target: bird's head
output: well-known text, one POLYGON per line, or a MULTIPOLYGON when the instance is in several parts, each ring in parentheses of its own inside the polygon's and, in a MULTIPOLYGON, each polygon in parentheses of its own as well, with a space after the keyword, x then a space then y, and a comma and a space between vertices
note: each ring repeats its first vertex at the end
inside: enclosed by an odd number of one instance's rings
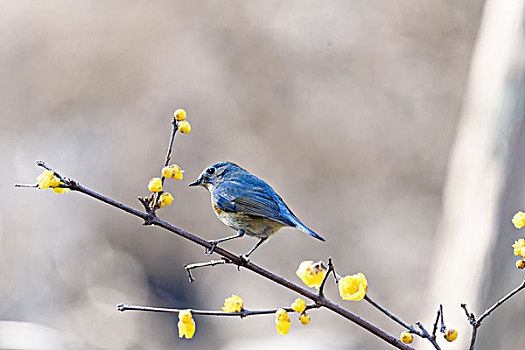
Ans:
POLYGON ((223 181, 242 172, 246 171, 234 163, 227 161, 224 162, 216 163, 207 167, 207 168, 203 170, 198 179, 192 183, 189 184, 189 186, 196 186, 200 185, 206 188, 211 191, 219 184, 223 181))

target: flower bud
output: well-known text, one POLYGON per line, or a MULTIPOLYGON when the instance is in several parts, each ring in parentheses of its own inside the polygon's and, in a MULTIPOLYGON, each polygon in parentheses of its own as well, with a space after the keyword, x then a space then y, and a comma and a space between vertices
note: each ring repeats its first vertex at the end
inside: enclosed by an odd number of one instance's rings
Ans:
POLYGON ((177 109, 174 113, 174 118, 178 121, 182 121, 186 119, 187 115, 185 110, 183 109, 177 109))
POLYGON ((183 178, 183 173, 184 171, 178 165, 174 164, 170 166, 170 167, 172 171, 172 178, 176 180, 182 180, 183 178))
POLYGON ((402 332, 400 336, 400 340, 404 343, 407 344, 411 344, 413 342, 413 338, 412 334, 411 334, 407 332, 402 332))
POLYGON ((148 189, 152 192, 158 192, 162 191, 162 180, 159 178, 151 178, 148 185, 148 189))
POLYGON ((444 335, 444 338, 449 342, 451 342, 457 339, 457 335, 458 335, 457 331, 454 329, 448 329, 444 335))
POLYGON ((291 308, 295 311, 299 313, 301 313, 305 310, 306 306, 306 302, 301 298, 297 298, 291 306, 291 308))
POLYGON ((165 178, 171 178, 173 174, 173 170, 172 167, 168 166, 166 166, 162 168, 162 176, 165 178))
POLYGON ((519 260, 517 260, 516 263, 516 267, 519 269, 524 269, 525 267, 525 261, 521 259, 519 260))
POLYGON ((310 322, 310 316, 305 312, 304 312, 300 314, 299 319, 300 323, 303 325, 308 325, 310 322))
POLYGON ((160 201, 159 201, 162 205, 163 206, 170 206, 172 203, 174 199, 172 195, 170 193, 166 192, 163 192, 160 197, 160 201))
POLYGON ((185 121, 181 121, 178 125, 178 129, 179 129, 181 133, 186 134, 190 133, 191 129, 191 126, 189 122, 185 121))

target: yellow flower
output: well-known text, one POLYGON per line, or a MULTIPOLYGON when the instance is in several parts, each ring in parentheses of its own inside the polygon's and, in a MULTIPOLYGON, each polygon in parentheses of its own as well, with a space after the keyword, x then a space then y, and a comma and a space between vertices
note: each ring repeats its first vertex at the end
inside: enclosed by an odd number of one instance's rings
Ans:
POLYGON ((42 172, 36 179, 38 183, 38 188, 40 189, 44 189, 51 188, 56 193, 68 193, 70 189, 58 187, 59 186, 64 184, 65 183, 61 183, 59 178, 55 175, 53 171, 45 170, 47 171, 42 172))
POLYGON ((189 122, 185 121, 181 121, 178 125, 178 129, 179 129, 181 133, 186 134, 190 133, 191 129, 191 126, 189 122))
POLYGON ((299 313, 301 313, 305 310, 306 306, 306 302, 301 298, 297 298, 291 306, 291 308, 295 311, 299 313))
POLYGON ((449 342, 451 342, 457 339, 458 332, 454 329, 448 329, 444 335, 444 338, 449 342))
POLYGON ((296 272, 296 274, 307 286, 312 287, 319 289, 323 279, 326 274, 326 271, 322 265, 321 261, 315 263, 312 261, 303 261, 299 266, 296 272))
POLYGON ((162 180, 159 178, 151 178, 148 185, 148 189, 152 192, 158 192, 162 191, 162 180))
POLYGON ((173 170, 172 167, 168 166, 164 166, 166 167, 163 167, 161 173, 162 171, 162 176, 165 178, 171 178, 173 174, 173 170))
POLYGON ((517 260, 516 263, 516 267, 519 269, 524 269, 525 267, 525 261, 520 259, 521 260, 517 260))
POLYGON ((366 278, 364 274, 359 273, 354 275, 348 275, 340 279, 338 283, 340 295, 343 300, 348 300, 359 301, 363 299, 366 295, 368 286, 366 278))
POLYGON ((400 336, 400 340, 404 343, 407 344, 411 344, 413 342, 413 338, 412 334, 411 334, 407 332, 402 332, 400 336))
POLYGON ((169 166, 163 167, 162 172, 162 176, 166 178, 172 178, 176 180, 182 180, 183 178, 183 173, 184 171, 178 165, 174 164, 169 166))
POLYGON ((59 194, 67 193, 69 192, 69 188, 58 187, 54 187, 52 188, 54 192, 54 193, 59 194))
POLYGON ((185 110, 183 109, 177 109, 174 113, 174 118, 179 121, 182 121, 186 119, 187 115, 185 110))
POLYGON ((288 334, 288 332, 291 326, 290 318, 284 309, 281 308, 276 311, 276 326, 278 335, 284 335, 288 334))
POLYGON ((38 188, 41 189, 46 189, 53 186, 51 186, 52 181, 54 181, 55 176, 53 171, 45 170, 39 175, 36 179, 38 183, 38 188))
POLYGON ((174 198, 173 197, 170 193, 166 192, 163 192, 160 197, 160 201, 159 201, 162 205, 163 206, 168 206, 172 203, 174 198))
POLYGON ((172 173, 172 178, 176 180, 182 180, 183 178, 183 172, 184 172, 180 167, 180 166, 173 164, 175 165, 171 165, 172 173))
POLYGON ((525 225, 525 213, 519 211, 513 216, 512 221, 512 222, 516 228, 520 229, 524 227, 525 225))
POLYGON ((228 312, 233 313, 242 311, 243 307, 243 301, 239 296, 232 294, 232 296, 225 299, 224 303, 224 307, 221 308, 226 312, 228 312))
POLYGON ((60 185, 60 180, 57 176, 53 176, 50 181, 49 186, 52 187, 56 187, 60 185))
POLYGON ((178 326, 179 334, 179 338, 182 338, 184 335, 187 339, 191 339, 195 333, 196 325, 192 317, 191 311, 189 310, 184 310, 179 313, 179 319, 178 326))
POLYGON ((521 256, 522 252, 522 248, 524 248, 525 246, 525 239, 518 239, 512 246, 514 249, 514 255, 519 256, 521 256))
POLYGON ((304 312, 300 314, 299 319, 300 323, 304 325, 308 325, 310 322, 310 316, 305 312, 304 312))

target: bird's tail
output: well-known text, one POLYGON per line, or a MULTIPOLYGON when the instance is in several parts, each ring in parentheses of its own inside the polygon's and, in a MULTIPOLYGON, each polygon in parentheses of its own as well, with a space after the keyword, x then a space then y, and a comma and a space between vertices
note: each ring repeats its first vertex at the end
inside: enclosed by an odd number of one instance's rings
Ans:
POLYGON ((296 228, 300 228, 299 229, 313 237, 314 237, 324 242, 325 240, 325 239, 309 228, 297 219, 294 223, 296 228))

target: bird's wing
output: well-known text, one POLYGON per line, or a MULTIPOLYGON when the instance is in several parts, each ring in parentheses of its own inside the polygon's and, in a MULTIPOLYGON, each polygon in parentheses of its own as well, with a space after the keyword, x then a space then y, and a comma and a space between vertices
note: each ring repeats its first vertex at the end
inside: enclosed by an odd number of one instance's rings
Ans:
POLYGON ((282 200, 269 185, 254 176, 244 176, 239 179, 231 179, 220 184, 215 190, 213 196, 215 204, 222 210, 244 213, 249 215, 267 218, 289 226, 295 226, 293 222, 287 218, 291 213, 282 200))

